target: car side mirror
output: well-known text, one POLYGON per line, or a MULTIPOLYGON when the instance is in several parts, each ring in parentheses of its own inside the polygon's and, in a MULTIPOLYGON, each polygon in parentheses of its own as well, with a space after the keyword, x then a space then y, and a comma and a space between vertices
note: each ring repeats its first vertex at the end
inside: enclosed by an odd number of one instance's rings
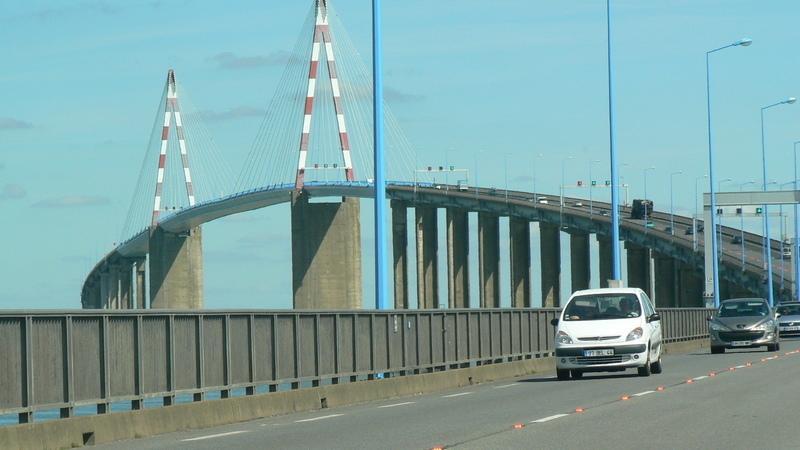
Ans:
POLYGON ((712 321, 713 320, 713 316, 710 315, 706 317, 707 322, 708 321, 712 321))
POLYGON ((647 322, 660 321, 661 319, 660 314, 656 313, 653 314, 647 318, 647 322))
POLYGON ((550 322, 552 326, 557 326, 559 322, 559 319, 557 318, 552 318, 550 322))

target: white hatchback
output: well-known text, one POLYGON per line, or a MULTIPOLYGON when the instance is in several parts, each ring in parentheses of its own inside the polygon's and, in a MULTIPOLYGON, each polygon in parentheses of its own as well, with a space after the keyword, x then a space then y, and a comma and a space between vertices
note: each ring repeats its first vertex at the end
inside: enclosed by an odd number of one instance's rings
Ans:
POLYGON ((639 376, 648 376, 652 373, 662 373, 661 357, 663 352, 661 321, 651 301, 640 288, 605 288, 578 291, 573 293, 563 310, 559 319, 554 319, 550 322, 556 327, 555 350, 557 376, 559 380, 582 377, 584 372, 595 371, 620 371, 637 367, 639 376))

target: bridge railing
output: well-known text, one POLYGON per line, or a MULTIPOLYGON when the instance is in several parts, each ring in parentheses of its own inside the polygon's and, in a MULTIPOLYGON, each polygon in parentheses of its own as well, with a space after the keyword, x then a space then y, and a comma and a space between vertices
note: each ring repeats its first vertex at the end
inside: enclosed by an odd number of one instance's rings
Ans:
MULTIPOLYGON (((169 406, 184 397, 191 401, 201 401, 207 393, 223 397, 370 379, 382 374, 396 376, 550 356, 554 352, 552 319, 558 316, 558 309, 483 309, 369 311, 136 311, 61 311, 28 313, 0 312, 0 416, 18 415, 19 423, 32 421, 34 412, 52 412, 57 417, 71 417, 77 408, 103 414, 112 410, 111 404, 126 403, 125 409, 143 409, 144 403, 169 406)), ((692 339, 705 336, 707 309, 666 309, 661 311, 667 341, 692 339)))

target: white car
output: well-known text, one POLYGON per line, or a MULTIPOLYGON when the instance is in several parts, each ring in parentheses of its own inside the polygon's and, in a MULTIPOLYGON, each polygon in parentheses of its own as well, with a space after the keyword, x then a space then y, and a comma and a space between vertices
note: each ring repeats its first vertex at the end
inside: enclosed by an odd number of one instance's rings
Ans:
POLYGON ((557 379, 581 378, 584 372, 607 371, 623 371, 629 368, 637 368, 639 376, 662 372, 661 358, 663 353, 661 320, 651 301, 640 288, 604 288, 578 291, 573 293, 563 310, 559 319, 554 319, 550 322, 556 327, 555 348, 557 379))

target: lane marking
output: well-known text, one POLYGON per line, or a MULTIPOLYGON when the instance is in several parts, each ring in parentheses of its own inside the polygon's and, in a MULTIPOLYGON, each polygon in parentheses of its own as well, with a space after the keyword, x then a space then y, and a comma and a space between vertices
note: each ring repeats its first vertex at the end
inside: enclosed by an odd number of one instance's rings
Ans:
POLYGON ((639 397, 650 394, 655 393, 655 391, 649 390, 647 391, 645 391, 638 393, 632 395, 639 397))
POLYGON ((554 415, 535 420, 534 420, 529 423, 544 423, 553 420, 568 416, 570 414, 556 414, 554 415))
POLYGON ((415 402, 410 401, 408 402, 404 402, 393 404, 379 406, 378 408, 389 408, 406 405, 415 404, 415 402))
POLYGON ((467 395, 474 393, 472 392, 461 392, 463 393, 459 393, 442 396, 442 398, 449 398, 467 395))
POLYGON ((345 414, 333 414, 329 415, 323 416, 307 419, 304 419, 295 421, 295 423, 311 422, 314 421, 342 416, 345 414))
POLYGON ((694 377, 693 380, 696 381, 697 381, 708 378, 708 376, 706 375, 702 376, 694 377))
POLYGON ((514 383, 505 385, 497 386, 492 387, 495 389, 501 389, 510 387, 518 385, 518 383, 514 383))
POLYGON ((734 367, 737 369, 741 369, 747 367, 744 365, 739 365, 734 367))
POLYGON ((203 440, 216 438, 245 433, 249 432, 249 430, 239 430, 230 432, 215 434, 203 436, 193 438, 189 438, 181 440, 182 442, 186 442, 203 440))

